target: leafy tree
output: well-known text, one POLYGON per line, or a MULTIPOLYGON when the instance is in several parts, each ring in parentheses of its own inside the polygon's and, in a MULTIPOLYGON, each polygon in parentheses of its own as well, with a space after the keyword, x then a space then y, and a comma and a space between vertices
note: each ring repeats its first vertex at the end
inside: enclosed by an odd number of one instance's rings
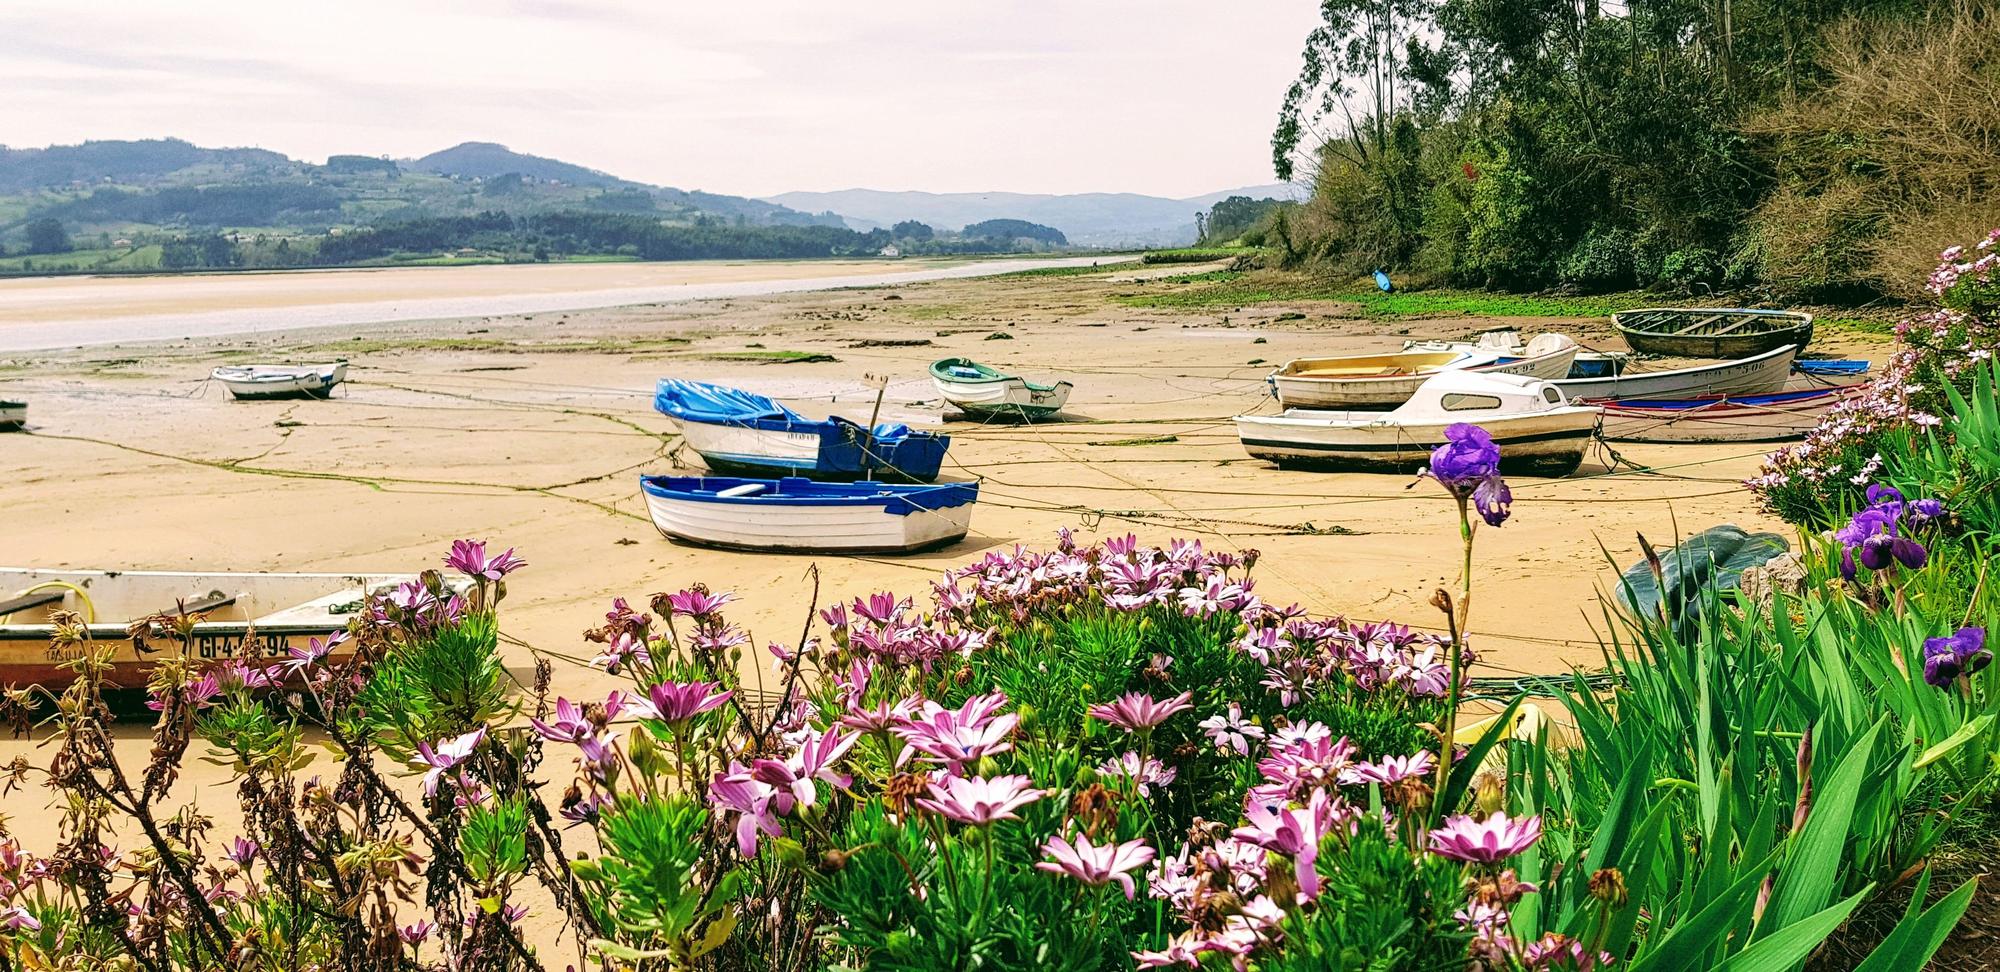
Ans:
POLYGON ((934 231, 932 227, 922 222, 915 220, 905 220, 894 224, 890 231, 895 238, 900 239, 919 241, 927 241, 933 239, 934 231))
POLYGON ((71 248, 70 239, 61 221, 53 218, 43 217, 31 221, 26 225, 27 252, 33 254, 48 254, 68 252, 71 248))
POLYGON ((1002 240, 1027 239, 1056 246, 1065 246, 1069 244, 1063 233, 1055 228, 1018 219, 991 219, 967 225, 961 231, 961 236, 968 239, 987 239, 1002 240))

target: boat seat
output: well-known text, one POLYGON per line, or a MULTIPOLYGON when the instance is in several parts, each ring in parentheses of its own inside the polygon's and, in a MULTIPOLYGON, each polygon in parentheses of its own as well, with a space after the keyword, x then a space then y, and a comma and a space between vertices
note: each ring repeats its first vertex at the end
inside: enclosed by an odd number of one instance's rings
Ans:
POLYGON ((237 595, 219 595, 211 597, 205 597, 184 602, 175 608, 160 613, 169 615, 178 614, 192 615, 204 613, 234 604, 237 599, 237 595))
POLYGON ((1571 343, 1570 339, 1563 335, 1551 333, 1544 333, 1538 335, 1529 342, 1524 349, 1526 357, 1537 357, 1559 351, 1571 343))
POLYGON ((766 488, 766 484, 760 483, 747 483, 719 491, 714 495, 724 498, 729 498, 752 495, 763 492, 766 488))
POLYGON ((0 600, 0 618, 14 613, 61 602, 66 592, 59 590, 48 590, 0 600))

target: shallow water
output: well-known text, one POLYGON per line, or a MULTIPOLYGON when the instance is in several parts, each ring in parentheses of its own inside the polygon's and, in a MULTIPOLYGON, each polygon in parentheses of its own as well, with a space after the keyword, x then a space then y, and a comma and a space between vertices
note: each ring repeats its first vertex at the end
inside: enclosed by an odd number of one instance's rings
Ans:
MULTIPOLYGON (((431 287, 403 288, 408 295, 379 300, 381 278, 364 270, 298 271, 249 274, 39 279, 0 283, 0 351, 21 351, 290 330, 312 327, 511 315, 860 287, 879 287, 946 279, 980 277, 1025 270, 1129 261, 1134 257, 1085 257, 990 260, 896 271, 861 268, 858 272, 830 274, 824 261, 737 261, 726 264, 634 264, 392 269, 383 273, 422 273, 431 287), (567 271, 559 283, 519 273, 495 282, 492 273, 531 267, 567 271), (648 272, 690 279, 637 286, 605 284, 648 272), (464 287, 468 273, 485 274, 480 287, 464 287), (146 313, 121 313, 115 308, 161 308, 146 313)), ((838 264, 853 270, 855 261, 838 264)))

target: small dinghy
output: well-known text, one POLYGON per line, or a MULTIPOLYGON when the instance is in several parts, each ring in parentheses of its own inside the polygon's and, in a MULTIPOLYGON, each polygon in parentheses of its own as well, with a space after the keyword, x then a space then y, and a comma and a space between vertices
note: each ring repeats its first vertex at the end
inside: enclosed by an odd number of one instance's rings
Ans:
POLYGON ((839 481, 882 477, 927 482, 937 478, 950 436, 911 430, 906 424, 881 424, 869 429, 839 416, 811 421, 767 397, 720 385, 677 379, 660 379, 656 390, 655 407, 676 420, 689 448, 701 456, 707 467, 718 472, 803 477, 839 481))
POLYGON ((1801 374, 1820 377, 1855 376, 1866 374, 1870 368, 1870 362, 1863 360, 1841 359, 1821 359, 1794 361, 1793 370, 1801 374))
POLYGON ((1828 409, 1859 393, 1860 386, 1854 385, 1749 396, 1713 396, 1681 400, 1625 400, 1604 403, 1603 437, 1611 440, 1668 443, 1765 442, 1800 439, 1818 425, 1828 409))
POLYGON ((1445 427, 1459 422, 1482 426, 1500 448, 1504 470, 1565 475, 1577 469, 1602 413, 1598 407, 1571 404, 1553 383, 1524 376, 1447 371, 1428 378, 1408 402, 1390 412, 1289 409, 1276 416, 1244 415, 1235 418, 1239 437, 1249 454, 1287 468, 1326 468, 1405 473, 1426 465, 1432 449, 1446 442, 1445 427))
POLYGON ((946 358, 931 364, 930 373, 938 392, 950 404, 974 419, 1007 418, 1031 421, 1051 416, 1063 408, 1073 389, 1072 383, 1038 384, 1016 376, 1006 374, 967 358, 946 358))
POLYGON ((20 430, 26 425, 27 403, 22 401, 0 400, 0 432, 20 430))
POLYGON ((1709 396, 1775 394, 1785 389, 1797 347, 1787 345, 1751 358, 1658 372, 1625 371, 1617 375, 1602 378, 1564 379, 1553 382, 1572 400, 1598 402, 1635 399, 1658 400, 1677 400, 1709 396))
POLYGON ((259 663, 284 659, 292 649, 306 650, 312 639, 328 639, 364 608, 369 594, 390 589, 412 576, 321 573, 267 573, 112 571, 0 568, 0 683, 37 684, 60 689, 75 674, 62 666, 90 648, 114 647, 111 683, 121 688, 142 688, 157 661, 184 652, 204 662, 236 658, 259 663), (163 632, 145 638, 147 653, 136 651, 130 626, 159 615, 176 617, 200 615, 185 646, 179 637, 163 632), (89 643, 56 643, 54 612, 73 612, 88 630, 89 643))
POLYGON ((303 366, 263 365, 247 366, 227 366, 214 368, 210 376, 225 386, 232 396, 241 400, 262 400, 306 398, 323 399, 345 378, 347 363, 342 361, 331 364, 303 366))
POLYGON ((795 477, 774 480, 684 476, 643 476, 642 491, 654 524, 668 539, 732 550, 801 553, 908 553, 947 546, 965 537, 978 491, 977 483, 917 485, 874 482, 826 483, 795 477))
POLYGON ((1568 374, 1578 350, 1576 343, 1564 335, 1542 334, 1526 345, 1527 357, 1509 357, 1491 349, 1426 351, 1297 359, 1288 362, 1267 378, 1281 404, 1289 408, 1390 409, 1407 402, 1431 376, 1447 371, 1505 374, 1541 379, 1558 378, 1568 374))
POLYGON ((1793 311, 1735 308, 1645 308, 1613 313, 1613 322, 1633 351, 1672 357, 1734 359, 1754 357, 1788 345, 1800 350, 1809 344, 1813 331, 1813 316, 1793 311))
MULTIPOLYGON (((1479 333, 1473 342, 1458 342, 1438 340, 1406 341, 1403 350, 1436 352, 1453 351, 1471 354, 1494 352, 1506 359, 1518 359, 1530 356, 1519 329, 1511 327, 1501 327, 1479 333)), ((1621 373, 1631 356, 1622 352, 1606 352, 1578 349, 1567 375, 1550 376, 1557 378, 1603 377, 1621 373)))

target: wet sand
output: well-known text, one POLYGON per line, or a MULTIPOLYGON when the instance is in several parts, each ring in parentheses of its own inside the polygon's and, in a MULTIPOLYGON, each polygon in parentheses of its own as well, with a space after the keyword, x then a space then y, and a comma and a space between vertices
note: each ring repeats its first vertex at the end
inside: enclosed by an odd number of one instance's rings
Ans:
POLYGON ((305 327, 548 312, 980 277, 1018 270, 1123 261, 1134 257, 881 259, 522 264, 281 271, 178 275, 50 277, 0 280, 0 352, 291 330, 305 327))
MULTIPOLYGON (((1280 471, 1244 456, 1228 418, 1239 412, 1276 409, 1262 382, 1271 364, 1294 356, 1396 349, 1407 336, 1464 337, 1493 320, 1367 320, 1351 305, 1312 302, 1196 311, 1133 309, 1111 299, 1135 286, 1103 277, 996 278, 547 314, 347 327, 0 357, 0 396, 30 400, 30 432, 0 437, 7 515, 0 519, 0 562, 32 566, 404 571, 438 564, 452 538, 474 536, 517 548, 531 565, 511 580, 502 618, 509 664, 525 671, 538 649, 556 660, 559 694, 603 697, 613 680, 562 660, 589 654, 579 636, 619 594, 636 600, 698 582, 741 595, 729 613, 763 643, 798 639, 818 565, 821 603, 887 588, 919 594, 937 573, 993 549, 1049 545, 1062 526, 1089 538, 1132 531, 1152 544, 1187 535, 1226 549, 1259 548, 1258 593, 1314 611, 1435 626, 1432 591, 1456 579, 1456 508, 1436 485, 1402 476, 1280 471), (717 381, 780 397, 807 414, 868 415, 867 373, 891 375, 884 416, 951 432, 948 478, 983 478, 971 538, 947 550, 910 557, 834 558, 714 552, 666 542, 646 520, 635 477, 696 463, 649 401, 654 380, 666 374, 717 381), (1016 428, 947 421, 924 368, 945 355, 968 355, 1010 371, 1075 381, 1069 423, 1016 428), (236 403, 203 378, 216 363, 338 357, 351 359, 350 382, 330 402, 236 403), (723 357, 783 350, 833 354, 835 362, 761 365, 723 357)), ((1513 520, 1479 532, 1472 632, 1487 676, 1558 672, 1598 662, 1599 589, 1614 579, 1600 544, 1620 567, 1638 558, 1638 532, 1658 542, 1722 522, 1788 533, 1739 487, 1768 446, 1617 446, 1618 454, 1655 472, 1612 471, 1610 454, 1593 455, 1571 479, 1515 479, 1513 520)), ((1613 344, 1606 321, 1510 320, 1527 332, 1556 327, 1598 346, 1613 344)), ((34 791, 10 798, 9 815, 38 831, 51 824, 34 791)), ((1869 357, 1866 341, 1828 334, 1815 349, 1869 357)), ((224 781, 224 771, 192 760, 184 789, 224 781)), ((14 742, 0 746, 0 759, 46 757, 14 742)))

